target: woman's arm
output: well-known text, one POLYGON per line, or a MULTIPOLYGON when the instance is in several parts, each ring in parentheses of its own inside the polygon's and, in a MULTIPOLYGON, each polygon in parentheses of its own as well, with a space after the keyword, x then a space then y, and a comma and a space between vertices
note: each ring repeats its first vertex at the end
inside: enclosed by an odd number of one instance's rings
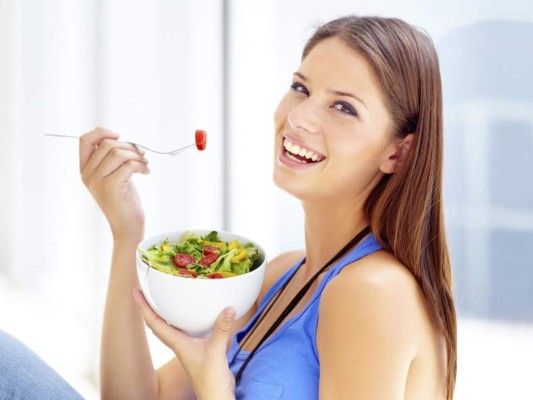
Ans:
POLYGON ((129 144, 117 141, 119 135, 104 129, 98 128, 80 138, 80 170, 83 181, 96 201, 108 221, 112 232, 114 244, 102 332, 100 376, 102 399, 157 399, 158 386, 155 372, 153 368, 145 333, 144 322, 132 296, 133 289, 139 287, 135 267, 136 248, 144 233, 144 215, 137 192, 131 178, 134 173, 149 173, 144 152, 129 144))
POLYGON ((347 399, 399 400, 404 398, 405 386, 410 364, 416 355, 418 338, 415 326, 421 326, 415 321, 419 306, 415 299, 417 290, 415 281, 401 264, 370 255, 346 268, 326 287, 321 300, 317 333, 317 341, 320 363, 320 387, 319 391, 321 399, 347 399))
MULTIPOLYGON (((118 135, 104 129, 98 128, 82 137, 80 141, 80 170, 82 179, 103 212, 110 225, 114 242, 109 282, 103 322, 101 355, 101 393, 103 399, 189 399, 194 398, 193 388, 187 372, 176 357, 155 372, 153 366, 147 341, 143 316, 132 295, 134 290, 139 287, 135 263, 136 248, 142 239, 144 232, 144 215, 136 189, 131 180, 133 173, 148 173, 147 160, 143 157, 144 152, 126 143, 117 141, 118 135)), ((294 254, 280 257, 270 263, 258 302, 283 269, 279 265, 287 266, 286 261, 294 259, 294 254)), ((235 331, 243 327, 257 308, 253 307, 247 314, 234 323, 228 337, 229 342, 235 331)))
MULTIPOLYGON (((102 399, 158 399, 158 382, 153 366, 145 332, 144 321, 132 295, 134 288, 139 287, 135 266, 136 243, 118 239, 114 244, 113 255, 107 296, 106 300, 102 333, 100 374, 102 399)), ((185 374, 177 374, 176 379, 183 389, 182 394, 186 396, 188 384, 185 374)), ((177 398, 188 398, 185 396, 177 398)))

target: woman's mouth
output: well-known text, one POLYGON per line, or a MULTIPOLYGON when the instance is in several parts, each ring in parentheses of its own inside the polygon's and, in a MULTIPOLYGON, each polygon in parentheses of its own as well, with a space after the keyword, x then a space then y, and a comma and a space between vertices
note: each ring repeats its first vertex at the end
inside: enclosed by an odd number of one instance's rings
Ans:
POLYGON ((295 144, 288 139, 284 137, 283 144, 283 155, 292 161, 302 164, 308 164, 317 163, 325 159, 325 156, 317 152, 308 149, 302 146, 295 144))

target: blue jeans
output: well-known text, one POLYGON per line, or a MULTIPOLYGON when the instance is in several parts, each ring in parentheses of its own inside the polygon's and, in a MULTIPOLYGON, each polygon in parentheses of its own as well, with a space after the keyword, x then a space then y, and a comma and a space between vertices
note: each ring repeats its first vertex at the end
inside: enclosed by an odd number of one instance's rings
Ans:
POLYGON ((42 400, 83 399, 70 385, 39 357, 25 345, 12 336, 0 330, 0 400, 14 399, 18 400, 27 399, 37 399, 42 400))

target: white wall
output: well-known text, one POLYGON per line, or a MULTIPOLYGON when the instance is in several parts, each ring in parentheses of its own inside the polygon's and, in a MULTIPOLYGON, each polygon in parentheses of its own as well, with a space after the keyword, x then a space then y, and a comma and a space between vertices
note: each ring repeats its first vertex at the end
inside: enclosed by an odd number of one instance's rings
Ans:
MULTIPOLYGON (((96 398, 96 387, 100 325, 109 266, 111 240, 106 222, 80 180, 78 166, 78 149, 76 140, 43 137, 45 132, 80 135, 100 125, 121 133, 124 139, 135 140, 157 149, 171 150, 194 142, 194 129, 206 129, 209 135, 205 152, 188 151, 174 158, 149 154, 152 175, 135 177, 145 209, 147 222, 146 235, 182 228, 205 227, 221 228, 223 221, 222 130, 221 3, 214 0, 178 2, 172 1, 1 0, 0 7, 0 208, 0 328, 11 332, 33 348, 88 398, 96 398)), ((170 357, 167 353, 155 357, 170 357)))

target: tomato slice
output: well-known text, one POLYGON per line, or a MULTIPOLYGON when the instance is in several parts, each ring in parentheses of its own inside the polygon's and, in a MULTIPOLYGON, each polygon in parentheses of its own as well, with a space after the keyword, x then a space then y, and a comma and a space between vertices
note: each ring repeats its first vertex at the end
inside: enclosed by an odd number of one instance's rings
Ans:
POLYGON ((186 269, 182 269, 178 272, 178 276, 179 275, 195 278, 197 277, 197 273, 194 271, 186 269))
POLYGON ((224 277, 219 273, 213 273, 206 275, 209 279, 221 279, 224 277))
POLYGON ((204 255, 208 255, 216 253, 218 255, 220 252, 220 248, 213 246, 206 246, 205 248, 204 246, 203 253, 204 255))
POLYGON ((196 130, 195 133, 195 140, 196 146, 198 150, 205 150, 206 146, 206 131, 202 130, 196 130))
POLYGON ((203 256, 198 263, 203 266, 208 266, 215 262, 218 257, 218 253, 211 253, 203 256))
POLYGON ((189 265, 194 265, 195 261, 193 257, 191 255, 184 253, 179 253, 174 256, 174 262, 178 268, 185 268, 189 265))

